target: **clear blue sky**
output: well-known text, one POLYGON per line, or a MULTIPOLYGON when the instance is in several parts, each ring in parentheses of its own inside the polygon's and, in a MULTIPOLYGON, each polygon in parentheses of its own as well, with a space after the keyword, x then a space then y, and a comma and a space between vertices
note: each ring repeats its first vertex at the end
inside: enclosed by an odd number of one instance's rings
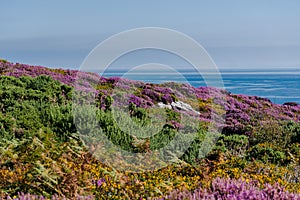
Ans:
POLYGON ((126 0, 92 1, 50 0, 46 1, 36 0, 19 1, 15 0, 2 0, 0 4, 0 57, 15 62, 43 65, 54 67, 66 67, 75 68, 79 67, 84 58, 97 44, 113 34, 129 29, 148 26, 162 27, 174 29, 189 35, 203 45, 220 68, 263 68, 267 69, 271 67, 290 68, 288 67, 299 68, 300 64, 300 1, 296 0, 207 0, 187 1, 165 0, 126 0))

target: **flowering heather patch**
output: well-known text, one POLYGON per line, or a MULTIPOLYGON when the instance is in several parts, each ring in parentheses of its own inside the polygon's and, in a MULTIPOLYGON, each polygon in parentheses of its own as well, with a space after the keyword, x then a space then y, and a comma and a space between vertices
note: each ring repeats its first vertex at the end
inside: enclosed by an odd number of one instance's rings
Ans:
MULTIPOLYGON (((196 110, 200 111, 200 119, 207 121, 212 120, 212 116, 223 115, 215 109, 215 105, 219 105, 226 111, 225 120, 225 124, 217 125, 224 128, 223 133, 228 134, 239 134, 252 135, 252 126, 256 126, 264 120, 270 118, 276 120, 286 121, 291 120, 296 122, 300 122, 300 105, 291 103, 283 105, 274 104, 265 98, 243 95, 234 95, 224 90, 208 87, 203 87, 195 88, 188 84, 166 83, 160 85, 144 83, 121 78, 117 77, 105 78, 93 73, 83 72, 76 70, 52 69, 39 66, 31 66, 17 63, 15 64, 8 62, 0 61, 0 74, 5 75, 18 77, 23 76, 28 76, 35 77, 41 75, 46 75, 65 84, 72 86, 76 86, 76 90, 81 90, 98 94, 100 92, 105 95, 102 98, 108 95, 114 96, 115 101, 121 100, 119 95, 114 94, 113 90, 116 89, 124 91, 133 91, 129 98, 129 103, 133 103, 144 108, 153 106, 159 102, 167 104, 179 99, 184 102, 190 103, 196 110), (194 98, 198 99, 200 103, 197 105, 193 102, 188 101, 194 98)), ((118 105, 118 102, 114 102, 114 105, 118 105)))
MULTIPOLYGON (((49 199, 43 196, 29 194, 21 193, 23 192, 19 193, 17 194, 19 195, 11 197, 9 196, 4 200, 45 200, 49 199)), ((78 200, 92 200, 95 198, 92 196, 79 196, 75 198, 78 200)), ((51 200, 67 200, 67 198, 63 196, 53 195, 51 198, 51 200)))
MULTIPOLYGON (((101 77, 95 73, 83 72, 77 70, 51 69, 46 67, 25 65, 26 64, 13 63, 1 61, 0 64, 0 74, 5 75, 18 77, 23 76, 28 76, 35 77, 41 75, 46 75, 65 84, 73 86, 76 84, 79 89, 83 90, 86 88, 94 92, 98 84, 107 85, 106 87, 100 87, 97 89, 103 92, 110 88, 118 87, 125 90, 143 88, 140 93, 139 97, 144 98, 147 102, 151 101, 152 106, 161 100, 166 103, 170 103, 177 98, 183 101, 195 97, 205 103, 201 106, 208 106, 207 109, 208 116, 214 110, 209 106, 213 103, 222 104, 227 112, 226 117, 227 125, 232 126, 238 123, 245 125, 249 124, 249 121, 258 116, 264 116, 266 115, 275 119, 286 120, 300 121, 300 105, 290 103, 283 105, 274 104, 265 98, 243 95, 233 95, 224 90, 208 87, 203 87, 195 88, 188 84, 166 83, 161 85, 153 84, 147 84, 117 77, 107 78, 101 77), (217 99, 219 94, 224 94, 226 98, 224 101, 221 99, 217 99)), ((135 101, 140 102, 141 100, 135 101)))
POLYGON ((131 94, 129 98, 129 103, 133 103, 134 104, 138 107, 145 108, 149 107, 153 105, 153 102, 145 100, 146 99, 133 95, 135 94, 131 94))
POLYGON ((247 181, 239 180, 223 179, 217 178, 212 181, 211 187, 208 189, 199 188, 192 192, 186 191, 173 191, 167 196, 163 198, 160 198, 160 200, 168 199, 185 200, 185 199, 194 200, 202 199, 205 200, 216 200, 214 199, 225 200, 251 199, 260 200, 296 200, 300 199, 300 195, 292 193, 285 191, 283 187, 281 187, 277 184, 272 185, 268 184, 265 184, 262 189, 257 185, 255 181, 247 181))
MULTIPOLYGON (((200 119, 207 121, 213 120, 211 116, 224 115, 216 110, 216 105, 223 108, 226 112, 225 117, 225 124, 217 125, 224 128, 223 133, 228 134, 239 134, 252 135, 252 126, 256 126, 266 119, 270 118, 275 120, 286 121, 291 120, 296 122, 300 122, 300 107, 298 104, 288 103, 284 105, 273 104, 268 99, 254 96, 240 95, 234 95, 224 90, 208 87, 203 87, 195 88, 188 84, 166 83, 160 85, 144 83, 121 78, 117 77, 105 78, 93 73, 83 72, 76 70, 52 69, 39 66, 31 66, 22 64, 0 61, 0 74, 5 75, 18 77, 23 76, 28 76, 35 77, 41 75, 46 75, 65 84, 72 86, 76 86, 76 90, 81 90, 98 94, 100 92, 105 95, 102 98, 108 95, 112 95, 115 101, 121 100, 121 95, 116 96, 113 90, 116 89, 124 91, 133 91, 127 103, 133 103, 144 108, 153 106, 160 102, 167 104, 177 100, 189 103, 200 112, 200 119), (193 98, 199 101, 198 105, 193 102, 188 102, 193 98)), ((118 105, 118 102, 114 102, 114 105, 118 105)))
POLYGON ((51 69, 39 66, 31 66, 17 63, 15 64, 8 62, 0 62, 0 71, 2 75, 14 76, 17 77, 24 76, 28 76, 35 77, 41 75, 47 75, 66 84, 70 84, 74 82, 76 74, 79 71, 73 70, 67 70, 57 69, 59 70, 51 69))

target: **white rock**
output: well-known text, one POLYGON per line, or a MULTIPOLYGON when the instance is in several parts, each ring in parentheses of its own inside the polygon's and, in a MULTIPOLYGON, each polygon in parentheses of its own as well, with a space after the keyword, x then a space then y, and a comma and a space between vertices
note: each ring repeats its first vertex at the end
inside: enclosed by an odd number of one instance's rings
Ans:
POLYGON ((199 115, 201 114, 199 112, 194 110, 190 105, 181 101, 176 101, 178 102, 172 102, 171 105, 173 108, 176 108, 180 110, 193 112, 199 115))
POLYGON ((200 112, 199 112, 195 110, 188 104, 181 101, 176 101, 178 102, 172 102, 170 106, 170 104, 164 104, 163 102, 159 102, 157 105, 161 108, 173 109, 175 108, 179 110, 188 111, 194 113, 198 115, 200 115, 200 112))
POLYGON ((158 105, 160 108, 165 108, 172 109, 172 106, 168 104, 164 104, 163 102, 159 102, 158 105))

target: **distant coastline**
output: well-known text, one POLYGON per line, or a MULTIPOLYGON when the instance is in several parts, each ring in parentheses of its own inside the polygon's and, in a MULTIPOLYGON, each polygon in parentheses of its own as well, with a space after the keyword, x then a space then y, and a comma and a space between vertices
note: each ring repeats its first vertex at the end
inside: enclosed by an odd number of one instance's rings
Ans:
MULTIPOLYGON (((227 69, 219 70, 223 80, 225 89, 235 94, 243 94, 253 96, 259 96, 267 98, 277 104, 282 104, 286 102, 295 102, 300 103, 300 69, 293 68, 283 69, 275 68, 270 70, 260 69, 238 69, 231 70, 227 69)), ((178 70, 179 73, 167 71, 134 71, 128 72, 125 70, 108 70, 102 74, 106 77, 124 77, 129 79, 155 83, 172 82, 187 82, 195 87, 206 86, 205 82, 199 74, 191 70, 178 70)))

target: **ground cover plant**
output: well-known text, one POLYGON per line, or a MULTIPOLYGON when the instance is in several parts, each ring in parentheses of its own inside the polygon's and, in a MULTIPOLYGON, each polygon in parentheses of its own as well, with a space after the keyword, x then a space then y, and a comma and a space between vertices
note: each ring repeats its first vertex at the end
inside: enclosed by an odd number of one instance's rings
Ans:
MULTIPOLYGON (((196 88, 186 84, 173 83, 153 84, 133 81, 120 78, 106 78, 92 73, 19 64, 0 60, 0 197, 6 199, 161 199, 300 199, 299 167, 300 151, 300 106, 294 102, 283 105, 274 104, 267 99, 261 97, 232 94, 224 90, 206 87, 196 88), (95 134, 105 135, 112 143, 129 152, 152 153, 169 143, 182 130, 192 132, 196 136, 188 149, 180 156, 173 159, 173 163, 159 169, 137 173, 129 171, 116 170, 115 167, 94 157, 87 144, 93 142, 78 133, 79 129, 95 134), (121 129, 113 119, 114 107, 121 107, 124 101, 130 102, 124 112, 142 128, 156 123, 164 127, 155 135, 145 139, 142 131, 132 134, 126 134, 128 129, 121 129), (102 129, 80 126, 88 118, 73 118, 74 94, 77 90, 82 95, 90 95, 95 101, 95 107, 87 107, 77 112, 87 117, 89 113, 96 113, 97 125, 102 129), (213 148, 203 157, 201 144, 206 136, 215 131, 218 135, 213 148), (201 114, 186 110, 162 108, 158 107, 158 102, 168 106, 177 101, 185 102, 201 114), (189 128, 182 118, 188 115, 198 120, 197 126, 189 128), (165 120, 151 121, 151 108, 156 113, 165 113, 165 120), (217 122, 213 128, 209 126, 214 120, 217 122), (79 84, 76 80, 79 76, 83 79, 79 84), (221 115, 224 120, 215 120, 221 115), (130 95, 126 96, 126 91, 131 91, 130 95)), ((120 161, 115 163, 131 169, 137 167, 120 161)), ((124 118, 121 122, 127 126, 129 122, 124 118)), ((97 144, 102 144, 98 139, 97 144)))

